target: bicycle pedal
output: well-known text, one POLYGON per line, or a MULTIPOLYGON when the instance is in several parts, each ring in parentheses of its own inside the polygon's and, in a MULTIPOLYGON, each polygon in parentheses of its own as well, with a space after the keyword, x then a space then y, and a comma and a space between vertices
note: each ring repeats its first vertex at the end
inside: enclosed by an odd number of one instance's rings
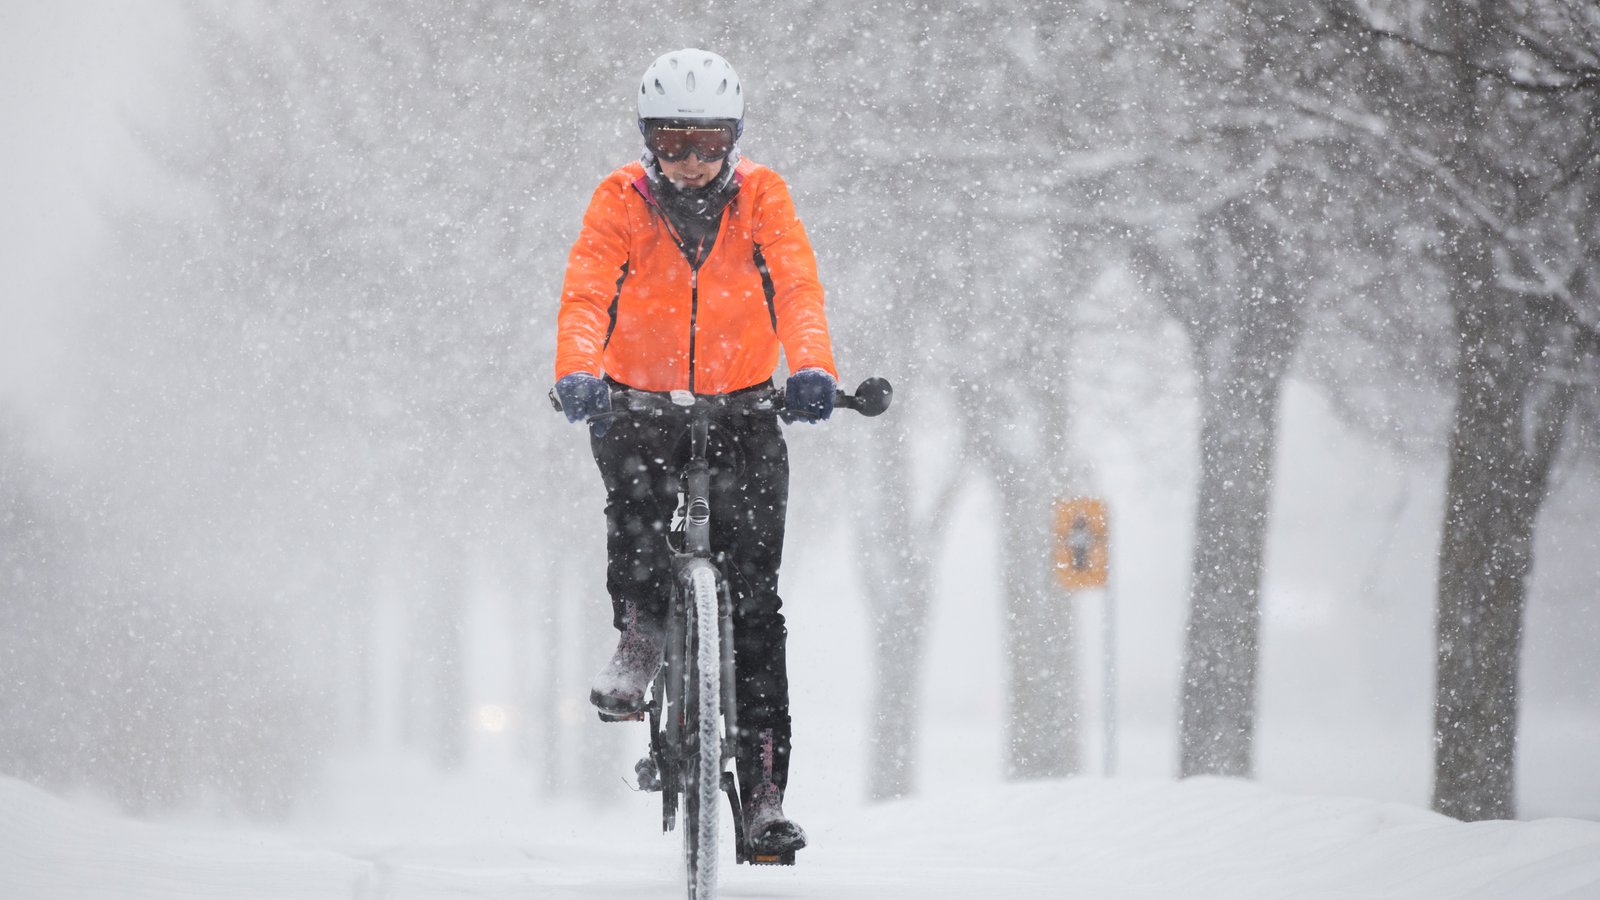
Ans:
POLYGON ((604 711, 597 711, 598 716, 601 721, 609 723, 620 722, 641 722, 645 720, 646 713, 642 709, 634 712, 618 714, 604 711))
POLYGON ((750 855, 749 864, 754 865, 772 865, 791 866, 795 865, 796 850, 783 853, 764 853, 754 852, 750 855))

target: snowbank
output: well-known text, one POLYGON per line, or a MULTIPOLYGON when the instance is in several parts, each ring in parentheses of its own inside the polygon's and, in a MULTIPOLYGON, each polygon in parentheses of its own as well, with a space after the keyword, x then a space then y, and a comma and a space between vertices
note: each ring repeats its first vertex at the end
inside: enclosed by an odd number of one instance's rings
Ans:
POLYGON ((822 870, 888 869, 889 860, 873 861, 876 846, 897 846, 906 897, 1067 897, 1166 900, 1296 900, 1374 898, 1537 900, 1600 898, 1600 823, 1574 820, 1466 824, 1413 807, 1364 800, 1286 795, 1234 780, 1197 779, 1175 783, 1086 780, 1008 786, 978 795, 903 803, 866 811, 836 834, 822 834, 810 863, 822 870))
MULTIPOLYGON (((838 811, 827 821, 807 821, 813 844, 794 869, 724 868, 724 897, 908 898, 1094 898, 1098 900, 1302 900, 1367 898, 1565 900, 1600 898, 1600 823, 1559 819, 1465 824, 1410 807, 1366 800, 1285 795, 1238 781, 1203 779, 1175 783, 1083 779, 988 788, 965 794, 838 811)), ((355 900, 437 900, 441 898, 680 897, 675 837, 653 832, 654 797, 642 797, 625 814, 538 816, 480 837, 452 842, 438 838, 439 821, 472 816, 472 807, 436 811, 430 823, 417 823, 418 840, 396 839, 406 823, 391 821, 381 844, 338 849, 343 838, 229 833, 213 835, 122 820, 78 807, 12 780, 0 779, 0 883, 6 897, 24 900, 233 900, 237 898, 351 898, 355 900)))
POLYGON ((10 900, 291 900, 360 897, 359 888, 370 878, 371 865, 331 851, 298 847, 288 838, 205 833, 145 824, 74 806, 35 788, 9 778, 0 778, 0 896, 10 900))

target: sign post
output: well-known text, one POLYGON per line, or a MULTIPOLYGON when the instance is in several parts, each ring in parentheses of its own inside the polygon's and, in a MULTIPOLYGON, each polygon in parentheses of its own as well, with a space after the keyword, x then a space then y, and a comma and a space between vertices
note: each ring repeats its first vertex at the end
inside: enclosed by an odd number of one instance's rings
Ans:
POLYGON ((1109 577, 1109 518, 1105 502, 1096 498, 1072 498, 1058 501, 1056 511, 1056 542, 1055 567, 1059 583, 1067 590, 1103 589, 1102 635, 1103 685, 1104 775, 1114 775, 1116 742, 1116 680, 1115 605, 1109 577))

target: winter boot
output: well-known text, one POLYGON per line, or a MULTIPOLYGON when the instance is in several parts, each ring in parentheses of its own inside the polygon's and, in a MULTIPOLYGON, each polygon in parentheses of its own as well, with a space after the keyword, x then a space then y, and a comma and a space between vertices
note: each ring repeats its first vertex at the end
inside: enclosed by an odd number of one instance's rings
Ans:
POLYGON ((800 826, 786 817, 782 808, 784 789, 774 771, 776 756, 773 729, 757 732, 754 750, 755 759, 741 758, 740 772, 746 830, 752 852, 759 854, 789 854, 806 846, 806 836, 800 826))
POLYGON ((748 798, 744 809, 751 850, 758 854, 782 854, 791 853, 805 847, 807 841, 803 829, 796 823, 785 816, 782 806, 782 794, 775 785, 768 784, 758 787, 754 795, 748 798))
POLYGON ((625 716, 642 710, 646 692, 662 663, 664 643, 664 629, 662 621, 641 612, 635 603, 626 603, 623 626, 614 655, 593 681, 590 702, 603 713, 613 716, 625 716))

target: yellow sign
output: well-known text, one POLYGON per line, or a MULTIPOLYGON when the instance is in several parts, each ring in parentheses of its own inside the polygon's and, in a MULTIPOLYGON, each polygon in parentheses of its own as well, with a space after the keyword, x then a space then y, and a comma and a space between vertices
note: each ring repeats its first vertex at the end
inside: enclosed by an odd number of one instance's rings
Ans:
POLYGON ((1068 591, 1104 587, 1108 581, 1109 559, 1108 547, 1109 537, 1108 515, 1104 502, 1094 498, 1076 498, 1057 502, 1055 531, 1056 541, 1055 565, 1059 583, 1068 591))

